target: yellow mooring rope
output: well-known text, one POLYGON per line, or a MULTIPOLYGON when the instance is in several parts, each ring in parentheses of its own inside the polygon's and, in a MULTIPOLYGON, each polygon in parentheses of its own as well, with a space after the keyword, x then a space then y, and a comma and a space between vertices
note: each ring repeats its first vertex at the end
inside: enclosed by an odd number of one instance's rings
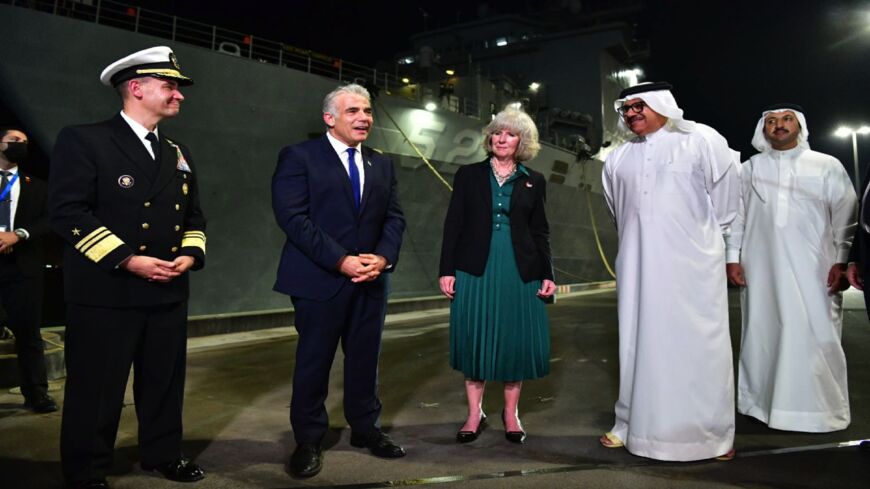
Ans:
POLYGON ((602 246, 597 228, 597 226, 592 208, 590 195, 591 191, 585 190, 588 211, 596 243, 600 257, 606 269, 612 278, 616 278, 615 274, 610 265, 607 259, 602 246))
MULTIPOLYGON (((377 106, 387 117, 400 133, 404 139, 438 179, 442 183, 452 192, 452 187, 424 155, 414 143, 410 141, 407 135, 382 104, 376 100, 377 106)), ((600 258, 611 277, 615 278, 615 274, 610 265, 605 255, 598 232, 596 223, 592 209, 590 195, 590 191, 585 191, 590 220, 592 225, 594 235, 600 258)), ((564 274, 582 278, 564 270, 555 267, 553 268, 564 274)))
POLYGON ((376 100, 376 104, 398 130, 405 140, 435 175, 452 193, 452 187, 434 167, 413 142, 412 143, 406 134, 381 103, 376 100))

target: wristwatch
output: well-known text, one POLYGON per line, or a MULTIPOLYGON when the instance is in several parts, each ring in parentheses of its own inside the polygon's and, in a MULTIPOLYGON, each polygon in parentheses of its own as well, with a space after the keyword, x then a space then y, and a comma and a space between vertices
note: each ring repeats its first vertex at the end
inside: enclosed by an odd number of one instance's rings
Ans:
POLYGON ((13 231, 15 235, 17 235, 19 239, 23 241, 27 239, 28 235, 23 229, 16 229, 13 231))

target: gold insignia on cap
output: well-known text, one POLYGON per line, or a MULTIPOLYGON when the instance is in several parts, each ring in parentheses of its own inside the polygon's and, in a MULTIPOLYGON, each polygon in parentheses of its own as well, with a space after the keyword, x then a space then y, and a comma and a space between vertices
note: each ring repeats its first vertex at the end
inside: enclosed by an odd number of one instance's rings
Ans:
POLYGON ((170 52, 169 56, 169 60, 175 69, 180 71, 180 66, 177 60, 177 58, 173 52, 170 52))
POLYGON ((151 69, 137 69, 135 73, 142 75, 159 75, 168 76, 174 78, 182 78, 187 79, 178 71, 173 69, 159 68, 155 68, 151 69))

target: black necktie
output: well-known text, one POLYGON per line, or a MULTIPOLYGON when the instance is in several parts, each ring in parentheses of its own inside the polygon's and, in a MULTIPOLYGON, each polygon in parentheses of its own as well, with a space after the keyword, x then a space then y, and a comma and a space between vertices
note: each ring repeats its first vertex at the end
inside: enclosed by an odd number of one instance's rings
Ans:
POLYGON ((154 157, 154 160, 160 162, 160 149, 159 142, 157 136, 152 132, 150 132, 144 137, 150 142, 154 157))
MULTIPOLYGON (((0 231, 5 232, 11 231, 11 188, 9 191, 0 202, 0 227, 0 231)), ((0 195, 3 195, 9 184, 9 177, 11 173, 7 171, 0 171, 2 175, 2 181, 0 181, 0 195)))

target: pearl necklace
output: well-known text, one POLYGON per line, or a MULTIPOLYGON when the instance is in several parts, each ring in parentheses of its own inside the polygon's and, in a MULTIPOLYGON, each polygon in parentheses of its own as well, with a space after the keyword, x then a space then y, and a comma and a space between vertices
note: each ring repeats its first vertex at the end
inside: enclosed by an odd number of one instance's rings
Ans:
POLYGON ((509 179, 516 173, 517 169, 517 165, 515 162, 512 166, 512 168, 506 175, 501 175, 498 171, 496 167, 494 157, 490 161, 493 174, 499 186, 500 187, 504 185, 508 179, 509 179))

